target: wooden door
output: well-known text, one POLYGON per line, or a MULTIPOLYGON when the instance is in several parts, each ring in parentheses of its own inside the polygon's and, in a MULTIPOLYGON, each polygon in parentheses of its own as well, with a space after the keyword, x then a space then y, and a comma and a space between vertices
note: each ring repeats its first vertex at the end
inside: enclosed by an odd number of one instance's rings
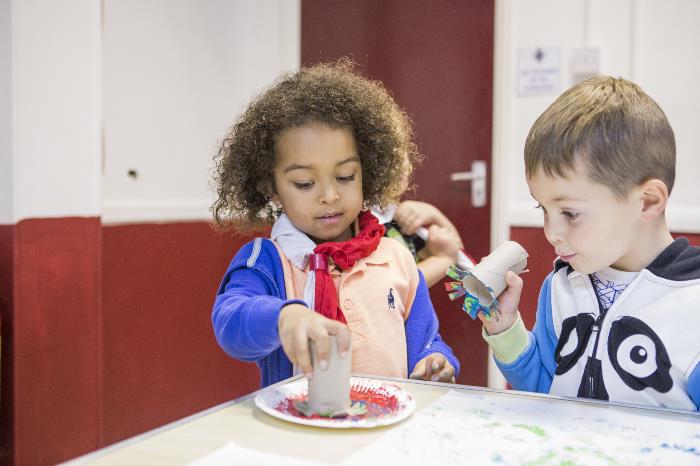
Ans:
MULTIPOLYGON (((426 159, 414 175, 418 191, 411 197, 435 204, 454 222, 460 232, 468 252, 477 259, 488 254, 490 238, 490 189, 487 182, 486 205, 472 208, 470 182, 449 180, 452 173, 470 170, 473 159, 487 162, 487 181, 490 177, 492 118, 493 46, 494 3, 486 0, 453 1, 391 0, 358 0, 348 1, 302 0, 302 62, 304 66, 349 55, 369 77, 381 80, 414 121, 419 146, 426 159)), ((440 320, 442 337, 452 346, 463 367, 457 382, 474 385, 486 385, 487 348, 481 337, 481 326, 460 310, 460 305, 447 299, 441 283, 431 289, 431 295, 440 320)))

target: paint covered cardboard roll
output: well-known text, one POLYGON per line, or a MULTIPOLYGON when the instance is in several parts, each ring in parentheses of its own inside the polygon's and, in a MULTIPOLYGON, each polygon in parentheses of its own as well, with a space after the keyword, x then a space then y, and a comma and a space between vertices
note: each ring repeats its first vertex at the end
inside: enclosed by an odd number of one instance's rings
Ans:
POLYGON ((314 342, 310 341, 313 375, 309 381, 308 406, 312 412, 327 417, 345 414, 350 406, 350 383, 351 355, 350 350, 344 358, 340 358, 335 335, 330 335, 330 348, 328 358, 328 366, 326 370, 321 370, 319 366, 316 346, 314 342))
POLYGON ((505 275, 509 270, 518 274, 526 269, 528 254, 521 245, 513 241, 506 241, 475 266, 462 280, 464 288, 468 294, 477 297, 481 306, 489 307, 506 288, 505 275))

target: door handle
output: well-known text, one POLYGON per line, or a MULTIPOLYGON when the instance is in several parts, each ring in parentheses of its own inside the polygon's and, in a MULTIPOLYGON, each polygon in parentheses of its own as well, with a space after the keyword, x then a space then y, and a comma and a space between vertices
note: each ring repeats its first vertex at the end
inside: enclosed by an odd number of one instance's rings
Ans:
POLYGON ((471 171, 459 172, 452 173, 450 176, 450 181, 471 181, 471 205, 474 207, 482 207, 486 205, 486 162, 482 160, 474 160, 471 165, 471 171))

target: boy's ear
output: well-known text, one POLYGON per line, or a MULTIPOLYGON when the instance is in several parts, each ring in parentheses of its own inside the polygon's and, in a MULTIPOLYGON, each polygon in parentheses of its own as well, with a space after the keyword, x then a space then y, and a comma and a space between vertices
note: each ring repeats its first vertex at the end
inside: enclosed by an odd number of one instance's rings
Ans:
POLYGON ((664 213, 668 200, 669 195, 667 186, 664 182, 658 179, 650 179, 640 185, 639 188, 641 194, 642 206, 642 219, 651 220, 655 219, 664 213))

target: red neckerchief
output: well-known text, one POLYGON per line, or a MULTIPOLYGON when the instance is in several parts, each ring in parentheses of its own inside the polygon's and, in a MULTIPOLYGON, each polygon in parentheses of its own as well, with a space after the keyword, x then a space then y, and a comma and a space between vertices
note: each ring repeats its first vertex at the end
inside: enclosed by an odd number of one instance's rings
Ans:
POLYGON ((328 261, 329 257, 342 271, 353 267, 357 260, 367 257, 375 251, 384 233, 384 228, 370 211, 364 211, 358 216, 360 232, 349 240, 341 242, 328 242, 319 244, 313 249, 314 253, 309 256, 310 269, 315 271, 316 278, 315 289, 315 311, 330 319, 346 323, 344 315, 338 306, 337 291, 328 270, 328 261))

